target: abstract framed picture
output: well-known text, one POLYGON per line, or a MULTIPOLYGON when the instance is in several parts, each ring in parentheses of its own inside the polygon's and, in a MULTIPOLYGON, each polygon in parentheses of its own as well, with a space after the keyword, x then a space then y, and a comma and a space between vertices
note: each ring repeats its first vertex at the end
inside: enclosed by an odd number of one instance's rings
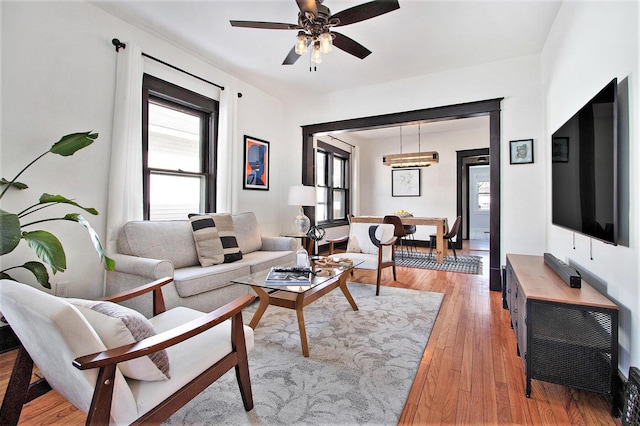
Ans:
POLYGON ((244 165, 243 188, 254 190, 269 190, 269 142, 260 139, 245 135, 244 138, 244 165))
POLYGON ((534 162, 533 139, 527 139, 525 140, 518 140, 510 141, 510 164, 526 164, 534 162))
POLYGON ((420 169, 392 169, 392 197, 420 197, 420 169))
POLYGON ((569 137, 553 137, 552 140, 552 162, 569 162, 569 137))

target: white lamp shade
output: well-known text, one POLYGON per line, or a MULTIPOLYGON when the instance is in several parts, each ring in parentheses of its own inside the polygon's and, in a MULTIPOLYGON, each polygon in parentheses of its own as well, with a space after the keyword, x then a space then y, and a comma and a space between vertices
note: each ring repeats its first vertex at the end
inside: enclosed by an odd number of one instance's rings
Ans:
POLYGON ((312 186, 297 185, 290 187, 288 195, 288 205, 309 206, 316 206, 316 188, 312 186))

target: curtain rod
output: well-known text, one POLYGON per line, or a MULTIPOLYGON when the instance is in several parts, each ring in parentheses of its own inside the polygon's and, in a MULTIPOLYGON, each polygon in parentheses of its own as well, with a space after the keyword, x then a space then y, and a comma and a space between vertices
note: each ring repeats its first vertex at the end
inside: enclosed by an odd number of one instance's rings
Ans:
POLYGON ((343 143, 348 145, 352 147, 353 148, 357 147, 356 146, 342 140, 331 135, 328 135, 331 139, 336 140, 343 143))
MULTIPOLYGON (((193 74, 166 62, 156 58, 143 52, 142 51, 142 56, 146 57, 159 63, 178 71, 209 84, 219 88, 219 89, 224 90, 224 86, 215 83, 193 74)), ((126 44, 121 42, 118 38, 112 39, 112 43, 115 47, 116 52, 119 52, 120 48, 126 48, 126 44)), ((239 97, 241 96, 239 93, 239 97)))

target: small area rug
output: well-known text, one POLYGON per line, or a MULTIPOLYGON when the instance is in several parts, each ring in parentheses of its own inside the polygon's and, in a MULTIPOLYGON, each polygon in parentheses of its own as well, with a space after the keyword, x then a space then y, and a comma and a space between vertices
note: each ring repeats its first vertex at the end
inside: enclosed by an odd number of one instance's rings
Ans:
MULTIPOLYGON (((269 306, 255 332, 255 349, 249 353, 249 364, 255 408, 248 413, 244 410, 233 369, 166 421, 170 425, 364 425, 396 425, 403 408, 443 299, 444 294, 388 287, 381 287, 380 296, 375 297, 375 285, 348 283, 349 288, 360 311, 353 311, 339 288, 304 308, 304 313, 310 351, 309 359, 302 356, 295 310, 269 306)), ((245 311, 244 319, 247 324, 258 304, 254 303, 245 311)))
POLYGON ((445 256, 442 264, 437 263, 435 252, 431 257, 428 252, 415 252, 401 253, 398 249, 396 252, 396 265, 401 266, 417 268, 428 269, 451 272, 456 272, 472 274, 480 274, 482 270, 481 256, 457 255, 457 262, 452 254, 445 256))

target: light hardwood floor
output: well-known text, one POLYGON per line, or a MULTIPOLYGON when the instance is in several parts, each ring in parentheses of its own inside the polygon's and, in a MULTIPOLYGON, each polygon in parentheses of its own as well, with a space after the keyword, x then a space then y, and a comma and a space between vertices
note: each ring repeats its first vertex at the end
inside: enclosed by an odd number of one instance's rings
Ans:
MULTIPOLYGON (((533 380, 531 398, 525 396, 525 381, 522 362, 516 353, 515 335, 510 327, 508 311, 502 308, 501 293, 488 290, 488 252, 463 250, 465 254, 483 256, 483 270, 481 276, 398 267, 397 281, 393 282, 389 268, 383 272, 384 285, 445 293, 445 297, 398 424, 437 425, 480 425, 544 424, 559 425, 619 425, 620 421, 611 417, 609 404, 603 396, 533 380)), ((86 417, 54 392, 50 393, 26 405, 19 425, 64 424, 83 424, 86 417)), ((0 398, 4 395, 15 353, 0 354, 0 398)), ((357 271, 351 281, 374 283, 376 278, 373 272, 357 271)))

